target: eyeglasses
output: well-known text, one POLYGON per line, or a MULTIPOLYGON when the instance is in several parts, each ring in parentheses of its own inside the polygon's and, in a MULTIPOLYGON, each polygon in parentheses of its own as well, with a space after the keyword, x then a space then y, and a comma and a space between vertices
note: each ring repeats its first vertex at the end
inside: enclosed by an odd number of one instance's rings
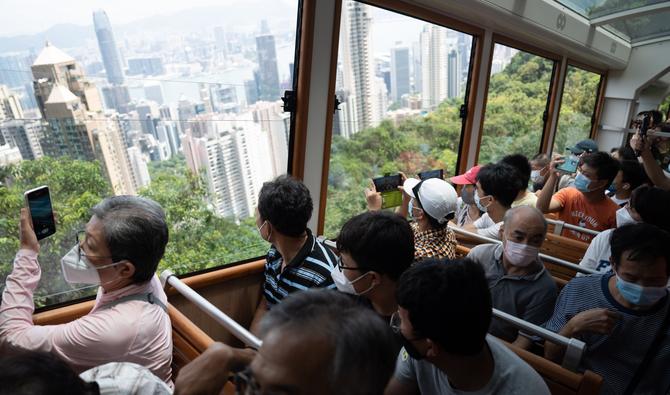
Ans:
POLYGON ((354 267, 346 266, 343 265, 341 256, 338 256, 337 259, 337 266, 339 267, 340 271, 345 270, 354 270, 365 271, 358 267, 354 267))
POLYGON ((76 240, 77 250, 79 258, 83 257, 90 258, 106 258, 111 259, 116 262, 121 260, 125 258, 114 259, 118 257, 110 256, 93 256, 82 253, 81 242, 86 240, 86 231, 84 230, 80 230, 76 232, 76 240))
POLYGON ((257 381, 250 368, 247 366, 244 370, 237 373, 233 377, 236 390, 235 395, 287 395, 286 391, 263 391, 257 381))

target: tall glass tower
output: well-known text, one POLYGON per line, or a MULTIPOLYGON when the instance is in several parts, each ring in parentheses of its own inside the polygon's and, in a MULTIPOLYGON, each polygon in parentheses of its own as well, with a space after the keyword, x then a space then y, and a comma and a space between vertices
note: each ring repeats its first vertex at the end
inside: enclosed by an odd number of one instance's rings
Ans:
POLYGON ((124 78, 120 56, 115 41, 111 24, 105 10, 98 10, 93 13, 93 18, 94 26, 108 81, 113 84, 123 84, 124 78))

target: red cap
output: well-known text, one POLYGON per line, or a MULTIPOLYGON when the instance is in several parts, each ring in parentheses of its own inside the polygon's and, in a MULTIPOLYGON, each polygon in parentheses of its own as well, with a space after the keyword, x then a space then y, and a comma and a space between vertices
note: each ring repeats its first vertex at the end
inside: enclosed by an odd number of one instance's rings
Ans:
POLYGON ((476 177, 481 167, 482 166, 476 165, 468 170, 463 174, 456 176, 450 178, 450 180, 453 184, 460 185, 476 184, 476 177))

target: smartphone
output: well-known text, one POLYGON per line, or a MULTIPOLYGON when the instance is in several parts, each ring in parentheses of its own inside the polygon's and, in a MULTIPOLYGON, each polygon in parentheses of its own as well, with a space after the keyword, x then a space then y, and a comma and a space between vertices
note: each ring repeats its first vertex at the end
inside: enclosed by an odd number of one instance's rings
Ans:
POLYGON ((556 167, 556 171, 557 170, 564 173, 571 174, 576 172, 578 167, 579 161, 579 157, 571 152, 570 156, 564 157, 564 162, 556 167))
POLYGON ((444 173, 443 169, 438 169, 434 170, 431 170, 418 173, 420 180, 427 180, 425 179, 435 178, 444 179, 444 173))
POLYGON ((382 197, 382 209, 400 206, 402 203, 402 193, 398 188, 401 184, 401 177, 400 173, 395 175, 389 175, 373 179, 373 182, 377 191, 381 193, 382 197))
POLYGON ((40 240, 52 235, 56 232, 55 222, 53 212, 49 189, 47 186, 42 186, 25 192, 24 197, 32 219, 33 228, 38 240, 40 240))

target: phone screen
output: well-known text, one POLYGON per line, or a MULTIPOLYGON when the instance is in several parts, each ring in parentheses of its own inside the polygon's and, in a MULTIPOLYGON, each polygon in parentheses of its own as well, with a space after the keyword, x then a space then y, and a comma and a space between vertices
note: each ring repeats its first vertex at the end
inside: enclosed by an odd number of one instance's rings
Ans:
POLYGON ((576 173, 579 162, 579 158, 576 155, 572 154, 569 156, 564 158, 565 162, 556 167, 557 170, 566 173, 576 173))
POLYGON ((48 187, 45 186, 26 192, 25 195, 28 207, 30 211, 34 230, 38 240, 45 238, 55 233, 55 224, 50 196, 48 187))
POLYGON ((382 197, 382 209, 387 208, 400 206, 402 203, 402 192, 398 188, 401 182, 401 178, 400 174, 382 177, 373 179, 373 182, 377 191, 381 193, 382 197))
POLYGON ((443 169, 439 169, 435 170, 432 170, 418 173, 419 179, 424 180, 432 178, 436 178, 443 179, 443 173, 444 173, 443 169))

